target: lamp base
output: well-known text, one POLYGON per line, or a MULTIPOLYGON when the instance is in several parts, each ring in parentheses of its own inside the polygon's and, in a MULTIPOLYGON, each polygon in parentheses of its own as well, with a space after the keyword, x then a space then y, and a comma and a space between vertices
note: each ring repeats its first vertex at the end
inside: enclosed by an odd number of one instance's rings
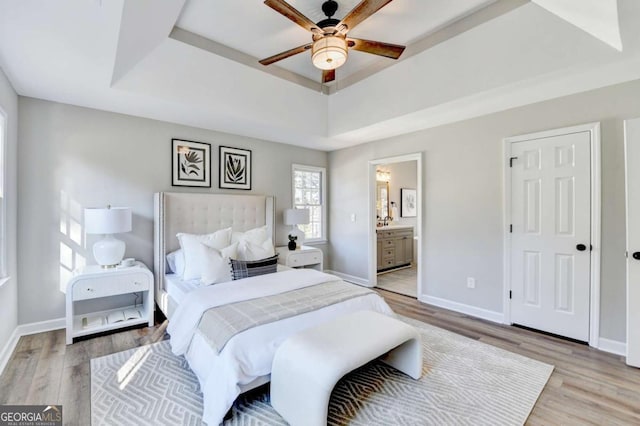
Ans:
POLYGON ((305 237, 305 233, 301 230, 295 225, 294 226, 293 224, 292 229, 289 233, 290 235, 298 237, 295 241, 297 246, 300 247, 304 244, 305 237))
POLYGON ((126 246, 124 242, 115 238, 111 234, 103 236, 104 238, 95 243, 93 247, 93 252, 96 262, 103 268, 113 268, 120 264, 124 256, 126 246))

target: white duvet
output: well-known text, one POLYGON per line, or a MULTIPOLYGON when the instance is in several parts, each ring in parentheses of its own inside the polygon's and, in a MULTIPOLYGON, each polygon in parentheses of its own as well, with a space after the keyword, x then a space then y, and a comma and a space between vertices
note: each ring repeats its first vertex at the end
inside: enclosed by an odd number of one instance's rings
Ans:
POLYGON ((270 374, 272 361, 277 348, 287 337, 299 331, 329 320, 339 315, 362 310, 372 310, 393 316, 392 311, 379 295, 372 294, 347 300, 315 311, 249 329, 233 337, 219 355, 209 348, 203 348, 204 342, 197 329, 202 314, 208 309, 222 305, 276 294, 340 279, 334 276, 310 269, 295 269, 196 289, 188 294, 176 310, 168 326, 173 352, 177 355, 185 355, 200 382, 204 401, 203 420, 210 425, 218 425, 241 391, 240 386, 251 382, 257 378, 270 374))

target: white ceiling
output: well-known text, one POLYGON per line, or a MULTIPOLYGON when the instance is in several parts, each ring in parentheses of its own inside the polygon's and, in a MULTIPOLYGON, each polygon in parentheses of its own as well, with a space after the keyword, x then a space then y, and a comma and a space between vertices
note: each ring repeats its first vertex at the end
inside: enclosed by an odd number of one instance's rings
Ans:
MULTIPOLYGON (((260 59, 309 43, 312 39, 310 33, 263 4, 262 0, 229 1, 187 0, 176 26, 260 59)), ((491 0, 395 0, 348 33, 352 37, 386 42, 394 44, 407 45, 459 18, 495 1, 491 0)), ((320 81, 321 71, 312 65, 309 51, 278 62, 278 66, 316 81, 320 81)), ((351 50, 347 63, 337 71, 339 77, 346 77, 377 62, 392 62, 394 60, 351 50)), ((315 23, 326 18, 321 9, 322 0, 289 0, 290 4, 315 23)), ((358 4, 361 0, 341 0, 334 18, 341 19, 358 4)))
MULTIPOLYGON (((455 0, 395 0, 352 31, 351 36, 409 45, 400 60, 389 65, 388 60, 354 51, 347 64, 339 70, 332 95, 322 95, 317 82, 320 73, 311 67, 307 52, 281 62, 282 71, 267 70, 253 61, 308 42, 310 35, 257 0, 133 0, 0 0, 0 65, 20 95, 100 109, 325 150, 336 149, 629 80, 640 78, 640 1, 634 0, 455 0), (201 39, 199 43, 187 43, 172 35, 176 27, 201 39), (216 49, 205 47, 201 40, 209 40, 216 49)), ((291 4, 316 22, 322 18, 317 6, 322 0, 290 0, 291 4)), ((355 4, 357 0, 343 0, 338 19, 355 4)))

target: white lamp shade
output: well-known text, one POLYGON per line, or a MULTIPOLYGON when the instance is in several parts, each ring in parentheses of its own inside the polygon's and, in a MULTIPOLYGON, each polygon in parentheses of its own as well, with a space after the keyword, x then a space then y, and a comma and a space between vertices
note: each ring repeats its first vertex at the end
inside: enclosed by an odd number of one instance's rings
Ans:
POLYGON ((86 208, 84 211, 84 220, 85 232, 88 234, 112 234, 132 231, 132 215, 131 208, 127 207, 112 207, 110 208, 86 208))
POLYGON ((284 225, 292 225, 307 224, 310 222, 309 211, 308 209, 286 209, 284 212, 284 225))

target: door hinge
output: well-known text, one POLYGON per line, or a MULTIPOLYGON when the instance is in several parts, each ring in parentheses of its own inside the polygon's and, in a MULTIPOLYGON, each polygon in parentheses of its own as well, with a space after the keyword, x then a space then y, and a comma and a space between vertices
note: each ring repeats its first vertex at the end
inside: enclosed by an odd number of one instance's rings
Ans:
POLYGON ((517 159, 519 157, 510 157, 509 160, 509 167, 512 168, 513 166, 513 160, 517 159))
POLYGON ((510 289, 509 294, 509 299, 512 299, 512 292, 510 289))
POLYGON ((509 227, 509 232, 512 233, 513 231, 513 226, 511 223, 509 227))
POLYGON ((589 248, 591 252, 592 250, 593 252, 593 246, 590 244, 589 248))

